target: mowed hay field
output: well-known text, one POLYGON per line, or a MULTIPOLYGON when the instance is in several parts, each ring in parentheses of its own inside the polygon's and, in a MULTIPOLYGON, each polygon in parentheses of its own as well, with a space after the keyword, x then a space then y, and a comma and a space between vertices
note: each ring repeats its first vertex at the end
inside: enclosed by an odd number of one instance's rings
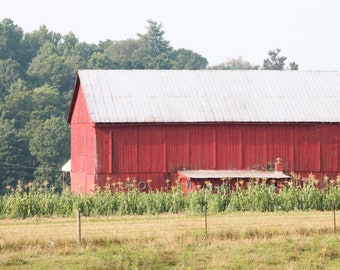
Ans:
POLYGON ((174 215, 138 216, 81 217, 82 243, 78 244, 77 223, 76 218, 35 218, 18 220, 8 219, 0 220, 0 269, 340 269, 340 229, 334 234, 333 212, 288 212, 258 213, 252 212, 242 213, 238 212, 209 215, 207 219, 207 235, 205 229, 205 216, 174 215))

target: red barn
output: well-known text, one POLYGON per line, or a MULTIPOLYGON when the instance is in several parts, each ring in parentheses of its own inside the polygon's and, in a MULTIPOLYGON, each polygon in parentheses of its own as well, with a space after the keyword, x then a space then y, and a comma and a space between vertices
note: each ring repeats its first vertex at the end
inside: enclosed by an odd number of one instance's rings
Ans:
POLYGON ((281 157, 283 170, 287 174, 293 172, 305 176, 312 173, 319 177, 326 175, 336 177, 340 170, 340 77, 338 72, 302 71, 217 71, 213 70, 195 71, 155 70, 82 70, 78 72, 68 117, 71 128, 71 190, 89 192, 95 185, 102 186, 108 181, 113 182, 134 177, 142 190, 149 178, 152 187, 159 189, 167 185, 165 179, 176 179, 178 172, 189 180, 194 175, 197 181, 204 178, 209 179, 222 172, 227 176, 232 174, 247 175, 254 173, 273 171, 275 159, 281 157))

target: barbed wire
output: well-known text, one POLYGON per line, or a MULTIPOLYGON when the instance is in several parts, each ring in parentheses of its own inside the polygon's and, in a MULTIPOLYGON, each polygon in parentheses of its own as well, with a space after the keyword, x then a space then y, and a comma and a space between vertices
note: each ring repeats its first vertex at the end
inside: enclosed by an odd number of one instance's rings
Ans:
MULTIPOLYGON (((11 166, 17 168, 29 169, 34 170, 40 167, 37 167, 22 165, 17 164, 1 161, 0 160, 0 164, 6 165, 7 166, 11 166)), ((59 169, 61 170, 51 170, 54 172, 60 172, 63 170, 59 169)))

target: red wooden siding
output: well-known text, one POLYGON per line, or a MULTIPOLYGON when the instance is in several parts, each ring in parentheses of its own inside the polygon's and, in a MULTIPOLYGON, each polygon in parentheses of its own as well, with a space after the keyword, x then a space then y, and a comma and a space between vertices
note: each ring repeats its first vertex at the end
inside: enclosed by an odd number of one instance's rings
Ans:
POLYGON ((320 160, 321 162, 320 153, 320 125, 302 125, 294 128, 294 132, 295 142, 294 141, 295 152, 296 160, 295 158, 294 170, 303 173, 320 172, 320 160))
POLYGON ((96 134, 97 142, 100 142, 100 145, 96 144, 96 155, 95 159, 96 163, 96 171, 98 172, 105 171, 109 173, 112 173, 113 169, 112 168, 112 157, 113 159, 112 151, 108 151, 108 150, 113 148, 112 143, 113 143, 112 138, 112 133, 110 129, 96 129, 96 134))
POLYGON ((213 125, 203 126, 189 126, 189 168, 187 168, 191 170, 208 169, 206 168, 216 169, 216 129, 213 125))
POLYGON ((127 177, 135 177, 141 181, 145 181, 149 178, 153 180, 152 187, 159 188, 165 185, 164 179, 168 176, 173 177, 178 170, 247 169, 267 170, 272 167, 276 158, 282 157, 284 165, 284 170, 289 173, 294 172, 305 176, 310 173, 314 173, 319 177, 325 174, 334 177, 339 173, 340 163, 339 159, 340 147, 339 143, 340 125, 324 124, 218 124, 165 125, 148 125, 124 125, 97 127, 96 135, 97 171, 97 184, 104 184, 108 175, 114 182, 118 179, 123 180, 127 177))
POLYGON ((166 130, 167 140, 166 158, 167 172, 176 172, 180 170, 184 170, 190 167, 189 148, 189 129, 185 126, 168 126, 166 130))
POLYGON ((268 160, 272 161, 279 157, 284 161, 283 166, 285 171, 291 172, 294 166, 294 131, 295 125, 274 125, 268 131, 267 141, 268 145, 267 152, 268 150, 268 160))
MULTIPOLYGON (((71 172, 71 177, 72 181, 71 186, 71 191, 84 191, 86 192, 94 188, 95 181, 95 170, 96 172, 95 163, 95 130, 91 123, 87 113, 86 103, 85 102, 81 87, 79 89, 77 102, 75 105, 71 125, 71 161, 72 165, 71 172)), ((100 161, 102 164, 103 160, 100 161)))
POLYGON ((152 126, 138 126, 137 137, 137 162, 138 160, 137 168, 137 172, 166 172, 166 133, 164 128, 156 128, 152 126))
POLYGON ((243 140, 242 146, 243 168, 254 169, 262 169, 269 162, 273 162, 270 160, 268 160, 267 149, 267 137, 268 127, 264 126, 260 129, 255 125, 249 125, 242 127, 242 142, 243 140))
POLYGON ((137 153, 138 146, 137 133, 137 129, 132 127, 125 127, 123 128, 118 128, 112 129, 113 150, 113 171, 121 173, 136 173, 138 170, 137 166, 138 162, 137 153))
POLYGON ((216 127, 217 131, 216 132, 216 151, 217 169, 223 169, 227 168, 234 169, 242 169, 242 130, 235 125, 220 125, 216 127))
POLYGON ((339 147, 340 147, 339 141, 340 135, 339 125, 326 125, 320 130, 321 144, 321 166, 320 170, 322 171, 335 173, 340 171, 339 147))

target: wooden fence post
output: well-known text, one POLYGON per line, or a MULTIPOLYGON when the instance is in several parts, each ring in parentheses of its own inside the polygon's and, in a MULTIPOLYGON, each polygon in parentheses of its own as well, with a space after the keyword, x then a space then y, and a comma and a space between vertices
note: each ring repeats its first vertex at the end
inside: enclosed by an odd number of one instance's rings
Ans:
POLYGON ((204 209, 205 225, 205 237, 207 237, 208 233, 208 227, 207 212, 207 205, 208 207, 207 203, 208 205, 206 194, 206 190, 205 188, 204 201, 204 209))
POLYGON ((334 236, 336 233, 336 202, 334 201, 333 209, 334 211, 334 236))
POLYGON ((78 244, 81 244, 82 240, 81 242, 81 219, 80 212, 81 211, 77 210, 77 230, 78 240, 78 244))

